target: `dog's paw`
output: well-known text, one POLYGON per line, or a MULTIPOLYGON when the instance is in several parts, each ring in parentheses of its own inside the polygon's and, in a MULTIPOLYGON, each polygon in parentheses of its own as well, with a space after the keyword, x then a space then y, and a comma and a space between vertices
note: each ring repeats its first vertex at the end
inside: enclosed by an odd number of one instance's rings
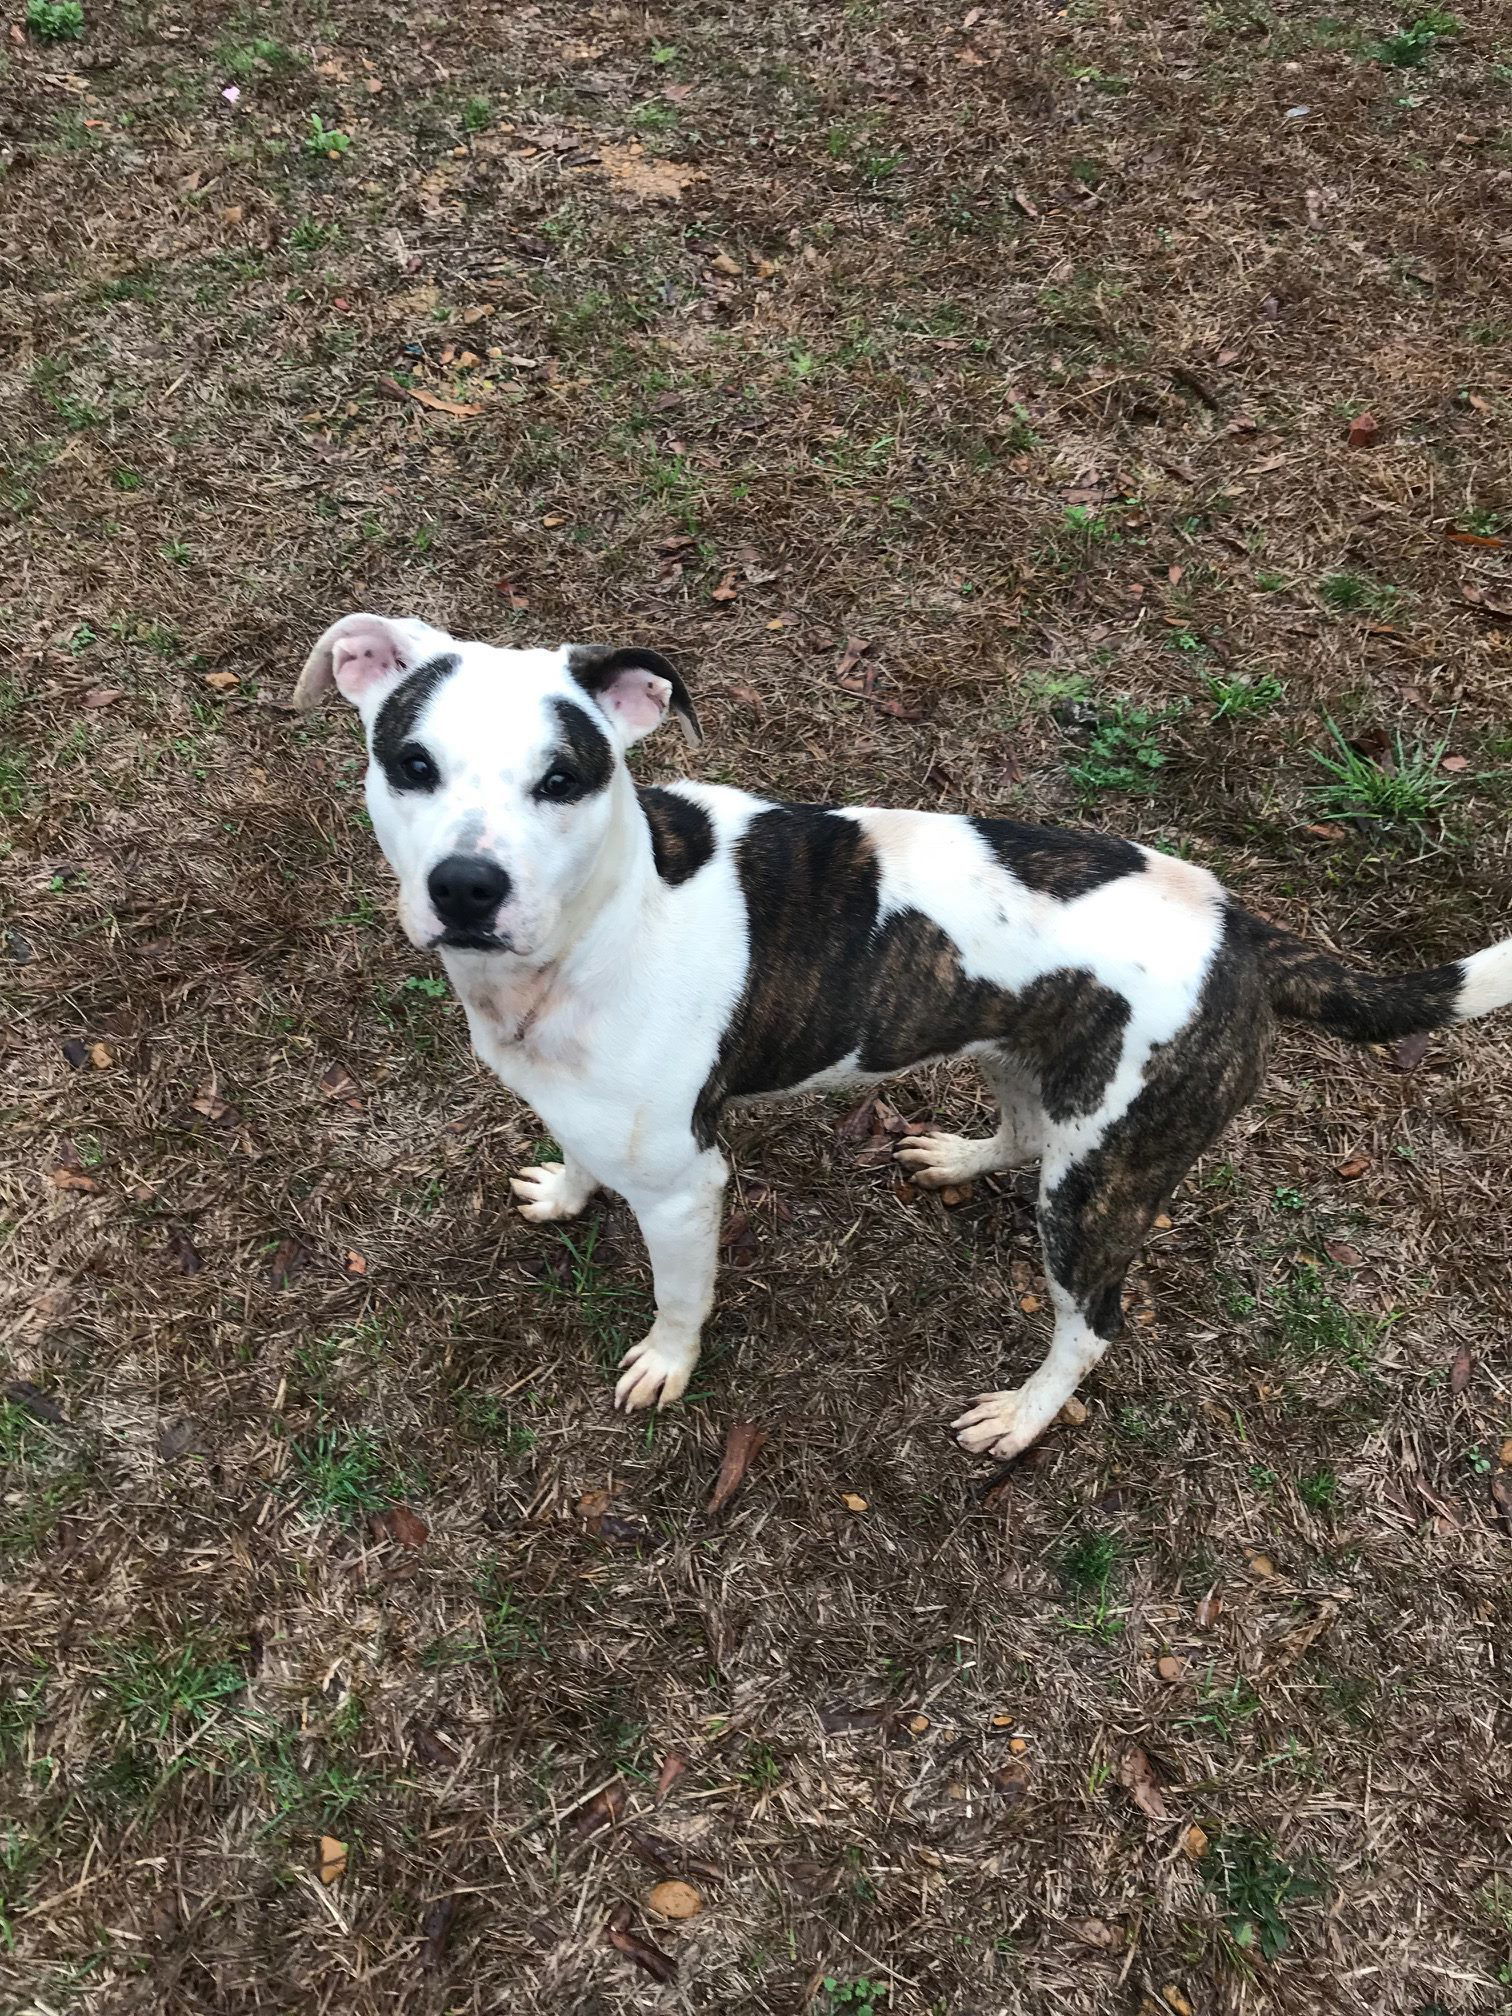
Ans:
POLYGON ((526 1168, 510 1180, 521 1216, 533 1223, 544 1223, 574 1217, 582 1211, 592 1193, 593 1184, 559 1163, 548 1163, 541 1166, 526 1168))
POLYGON ((615 1390, 615 1409, 631 1413, 655 1405, 660 1409, 682 1397, 698 1359, 698 1344, 675 1344, 659 1332, 659 1325, 654 1325, 647 1337, 628 1351, 621 1360, 621 1374, 615 1390))
POLYGON ((964 1184, 996 1167, 994 1143, 943 1133, 928 1133, 906 1137, 895 1150, 895 1159, 906 1167, 911 1180, 924 1187, 937 1188, 964 1184))
POLYGON ((989 1455, 1001 1462, 1011 1461, 1038 1439, 1059 1409, 1050 1394, 1037 1394, 1027 1387, 978 1395, 972 1407, 950 1424, 962 1448, 973 1455, 989 1455))

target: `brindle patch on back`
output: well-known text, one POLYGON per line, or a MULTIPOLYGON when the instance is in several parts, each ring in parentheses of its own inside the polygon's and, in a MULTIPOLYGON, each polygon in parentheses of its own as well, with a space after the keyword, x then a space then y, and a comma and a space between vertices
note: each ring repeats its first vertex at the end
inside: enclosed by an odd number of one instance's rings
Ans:
POLYGON ((957 947, 940 927, 916 909, 880 916, 880 873, 870 837, 855 821, 814 807, 779 807, 757 815, 738 846, 738 868, 747 908, 750 954, 745 987, 694 1113, 695 1134, 708 1145, 726 1099, 783 1091, 832 1069, 853 1054, 860 1072, 886 1075, 981 1042, 1000 1042, 1045 1082, 1061 1116, 1094 1110, 1118 1063, 1129 1005, 1085 972, 1054 973, 1018 993, 964 975, 957 947))
POLYGON ((1146 870, 1146 856, 1140 848, 1124 839, 1061 828, 1034 826, 1001 819, 978 817, 969 821, 1003 866, 1028 888, 1068 901, 1088 893, 1110 881, 1146 870))
POLYGON ((650 830, 656 871, 661 879, 673 887, 688 880, 708 863, 714 852, 713 826, 704 808, 678 792, 651 787, 639 787, 637 795, 650 830))

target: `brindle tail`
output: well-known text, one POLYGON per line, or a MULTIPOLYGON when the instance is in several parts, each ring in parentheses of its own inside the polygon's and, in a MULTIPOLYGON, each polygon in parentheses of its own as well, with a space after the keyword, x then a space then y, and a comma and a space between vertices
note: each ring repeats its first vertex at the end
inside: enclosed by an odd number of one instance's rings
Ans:
POLYGON ((1242 911, 1236 918, 1254 946, 1268 982, 1272 1005, 1280 1016, 1312 1022, 1345 1039, 1358 1042, 1385 1042, 1477 1017, 1512 1003, 1512 938, 1456 961, 1406 975, 1377 976, 1359 972, 1331 955, 1242 911))

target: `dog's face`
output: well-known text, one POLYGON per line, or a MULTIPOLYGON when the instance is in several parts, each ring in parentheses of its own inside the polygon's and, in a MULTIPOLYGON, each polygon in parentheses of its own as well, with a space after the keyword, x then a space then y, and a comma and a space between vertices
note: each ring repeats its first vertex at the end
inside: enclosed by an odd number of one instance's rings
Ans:
POLYGON ((579 646, 517 651, 456 639, 420 621, 353 614, 334 624, 316 644, 295 688, 296 705, 312 706, 332 683, 362 714, 368 742, 367 804, 380 845, 400 881, 400 922, 416 947, 514 954, 528 961, 553 957, 566 915, 592 881, 628 782, 622 752, 675 711, 691 741, 698 740, 697 719, 686 689, 672 667, 654 651, 579 646))

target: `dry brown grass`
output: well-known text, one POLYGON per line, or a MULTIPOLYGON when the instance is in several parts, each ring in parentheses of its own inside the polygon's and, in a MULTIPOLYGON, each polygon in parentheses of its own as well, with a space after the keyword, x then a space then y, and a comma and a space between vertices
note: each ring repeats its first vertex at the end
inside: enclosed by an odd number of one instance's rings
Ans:
MULTIPOLYGON (((1498 2010, 1512 1992, 1506 1488, 1510 1050, 1505 1024, 1436 1043, 1415 1073, 1297 1035, 1259 1103, 1183 1193, 1141 1267, 1130 1332, 1088 1389, 1089 1412, 988 1495, 942 1426, 1005 1357, 1025 1369, 1044 1344, 1025 1193, 1005 1182, 948 1211, 857 1154, 823 1101, 738 1121, 731 1141, 756 1251, 728 1272, 697 1398, 652 1428, 609 1413, 607 1365, 645 1306, 634 1228, 610 1205, 565 1243, 510 1217, 505 1183, 535 1124, 469 1063, 457 1008, 418 985, 357 809, 361 751, 348 717, 295 722, 284 699, 308 640, 348 606, 407 608, 496 638, 643 638, 680 654, 712 734, 701 770, 800 797, 935 803, 1101 823, 1191 851, 1270 912, 1381 962, 1460 952, 1505 930, 1508 814, 1508 554, 1508 514, 1505 104, 1512 26, 1490 5, 1407 69, 1371 53, 1393 19, 1332 26, 1303 7, 928 7, 426 8, 151 9, 88 0, 83 43, 7 42, 0 79, 3 558, 4 1067, 5 1450, 0 1973, 6 2006, 31 2011, 859 2011, 822 1983, 881 1982, 889 2012, 1498 2010), (1319 817, 1325 718, 1463 754, 1445 825, 1374 827, 1319 817), (703 1512, 729 1422, 770 1437, 729 1512, 703 1512), (1144 796, 1106 786, 1116 722, 1167 759, 1144 796), (615 1905, 679 1965, 663 1987, 605 1936, 615 1905), (667 1872, 701 1890, 701 1914, 663 1926, 643 1899, 667 1872), (1214 681, 1280 681, 1257 711, 1215 720, 1214 681), (1134 1749, 1153 1758, 1168 1818, 1141 1811, 1125 1782, 1134 1749), (429 1525, 417 1550, 366 1523, 397 1499, 429 1525), (619 1818, 586 1834, 566 1816, 611 1779, 619 1818), (629 1533, 594 1535, 578 1501, 607 1490, 629 1533), (353 143, 339 161, 305 152, 313 112, 353 143), (345 1874, 320 1882, 321 1835, 346 1843, 345 1874), (1345 421, 1369 409, 1379 442, 1350 450, 1345 421)), ((900 1089, 904 1111, 971 1121, 975 1090, 955 1076, 900 1089)))

